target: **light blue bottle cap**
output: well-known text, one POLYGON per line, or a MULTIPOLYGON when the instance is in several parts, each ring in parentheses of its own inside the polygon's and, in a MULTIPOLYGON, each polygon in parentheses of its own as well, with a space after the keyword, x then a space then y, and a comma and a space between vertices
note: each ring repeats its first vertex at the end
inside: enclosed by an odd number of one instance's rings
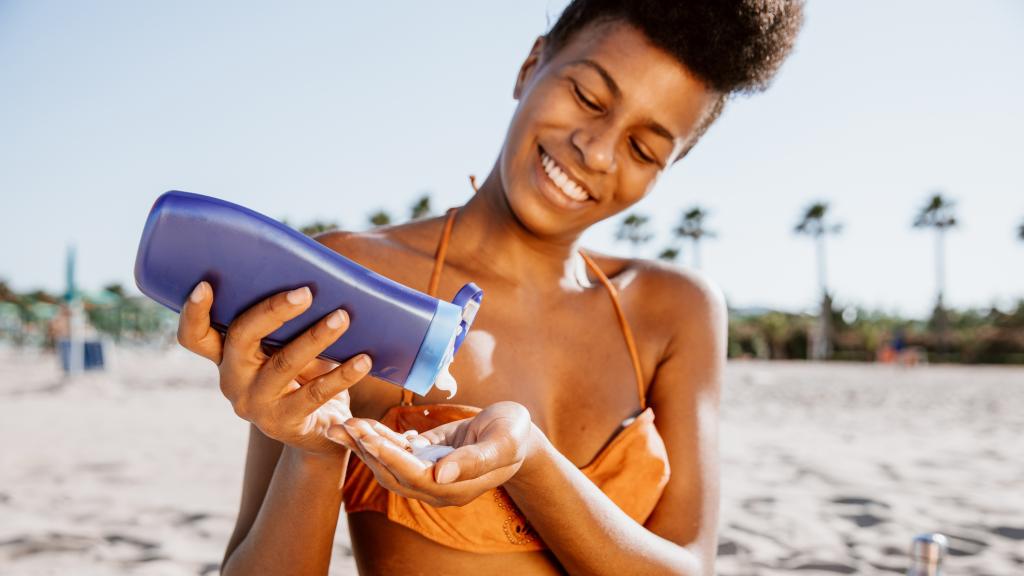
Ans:
POLYGON ((432 388, 437 377, 440 372, 447 357, 454 353, 454 343, 462 322, 462 309, 454 304, 438 300, 437 307, 428 327, 423 341, 404 385, 405 388, 421 396, 425 395, 432 388))

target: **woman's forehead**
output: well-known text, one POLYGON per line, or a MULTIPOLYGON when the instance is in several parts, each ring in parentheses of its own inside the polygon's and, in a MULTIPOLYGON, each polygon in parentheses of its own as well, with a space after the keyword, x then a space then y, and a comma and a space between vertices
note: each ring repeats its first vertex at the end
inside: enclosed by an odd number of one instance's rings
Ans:
POLYGON ((685 138, 697 124, 718 98, 718 94, 711 90, 683 64, 670 54, 654 45, 642 31, 624 22, 603 22, 587 26, 575 33, 551 58, 550 63, 555 70, 574 68, 595 76, 624 106, 634 109, 638 113, 651 115, 651 119, 667 128, 673 135, 685 138))

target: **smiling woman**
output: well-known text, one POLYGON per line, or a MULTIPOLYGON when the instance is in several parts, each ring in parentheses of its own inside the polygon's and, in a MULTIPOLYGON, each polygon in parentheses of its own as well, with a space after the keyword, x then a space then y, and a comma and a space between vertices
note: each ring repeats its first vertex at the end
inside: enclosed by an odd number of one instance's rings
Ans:
POLYGON ((270 357, 259 348, 259 339, 310 306, 308 290, 271 297, 236 319, 223 339, 209 327, 209 311, 216 295, 201 283, 183 309, 178 337, 184 346, 218 363, 222 388, 238 414, 252 423, 241 510, 224 562, 224 574, 327 573, 339 512, 344 505, 361 573, 713 574, 717 523, 717 411, 725 341, 725 307, 719 292, 701 277, 645 261, 616 258, 582 251, 577 241, 588 227, 625 210, 645 196, 665 169, 684 156, 719 114, 730 94, 764 88, 791 48, 802 17, 800 1, 698 2, 579 0, 571 3, 547 35, 537 39, 518 71, 512 96, 519 102, 496 163, 469 203, 445 216, 363 234, 332 232, 318 238, 326 245, 399 282, 445 295, 471 279, 486 290, 488 301, 451 372, 459 382, 459 404, 450 404, 441 391, 416 400, 369 376, 365 355, 335 367, 314 358, 345 331, 349 317, 335 313, 270 357), (413 455, 425 442, 453 449, 434 463, 413 455))

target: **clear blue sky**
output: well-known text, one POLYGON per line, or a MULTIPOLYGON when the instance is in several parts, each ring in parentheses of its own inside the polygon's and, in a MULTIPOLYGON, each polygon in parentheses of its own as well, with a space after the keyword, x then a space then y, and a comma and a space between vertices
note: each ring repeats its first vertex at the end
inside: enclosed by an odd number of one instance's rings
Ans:
MULTIPOLYGON (((514 105, 511 90, 517 67, 532 43, 565 6, 563 1, 478 2, 179 2, 0 0, 0 275, 18 289, 61 289, 65 246, 78 246, 80 283, 89 290, 114 281, 133 286, 131 271, 141 226, 154 197, 168 188, 217 195, 293 223, 325 218, 362 229, 368 213, 380 207, 402 214, 417 194, 428 190, 439 207, 465 202, 470 193, 466 174, 484 175, 493 163, 514 105)), ((1024 4, 1016 1, 811 1, 798 47, 768 93, 735 101, 693 153, 669 172, 637 209, 654 216, 660 236, 649 248, 653 254, 668 241, 668 230, 685 208, 698 203, 713 212, 708 225, 720 234, 703 247, 704 270, 722 286, 733 305, 804 309, 814 302, 816 287, 812 243, 790 232, 804 206, 817 199, 827 200, 846 229, 829 243, 829 282, 842 302, 921 316, 934 303, 932 235, 909 229, 915 212, 933 189, 956 199, 962 226, 948 240, 948 301, 956 306, 1004 304, 1024 295, 1024 243, 1015 240, 1015 230, 1024 220, 1024 64, 1024 4)), ((628 254, 628 247, 612 243, 614 223, 603 223, 587 234, 588 246, 628 254)))

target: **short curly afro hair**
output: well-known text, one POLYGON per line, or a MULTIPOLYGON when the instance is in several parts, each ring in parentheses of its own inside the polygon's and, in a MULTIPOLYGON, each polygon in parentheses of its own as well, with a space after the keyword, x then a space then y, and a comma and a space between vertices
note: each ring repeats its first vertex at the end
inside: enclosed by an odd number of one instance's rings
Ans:
POLYGON ((638 28, 658 47, 672 55, 712 89, 724 95, 757 92, 765 89, 791 50, 803 19, 803 0, 572 0, 546 36, 546 49, 551 55, 565 45, 576 32, 591 24, 621 21, 638 28))
POLYGON ((734 94, 748 94, 765 90, 792 49, 803 22, 803 0, 572 0, 545 37, 545 54, 552 55, 564 46, 573 35, 589 25, 624 22, 642 31, 653 44, 673 56, 720 96, 696 128, 676 160, 685 157, 723 111, 727 99, 734 94))

